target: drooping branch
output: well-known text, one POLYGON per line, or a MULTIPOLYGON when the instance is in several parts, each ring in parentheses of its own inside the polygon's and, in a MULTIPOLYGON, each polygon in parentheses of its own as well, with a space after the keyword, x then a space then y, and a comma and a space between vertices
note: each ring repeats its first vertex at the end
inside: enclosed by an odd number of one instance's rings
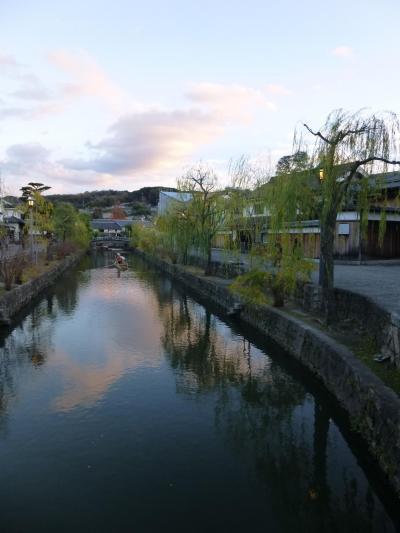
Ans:
POLYGON ((353 178, 360 167, 371 162, 377 161, 392 165, 400 165, 400 160, 390 160, 386 158, 378 156, 372 156, 362 160, 358 160, 353 163, 350 168, 348 178, 343 182, 344 184, 343 190, 346 192, 353 178))
POLYGON ((322 134, 320 131, 316 132, 311 129, 308 125, 304 123, 304 126, 312 135, 320 138, 325 142, 331 145, 332 145, 335 143, 331 140, 330 140, 324 136, 322 134))

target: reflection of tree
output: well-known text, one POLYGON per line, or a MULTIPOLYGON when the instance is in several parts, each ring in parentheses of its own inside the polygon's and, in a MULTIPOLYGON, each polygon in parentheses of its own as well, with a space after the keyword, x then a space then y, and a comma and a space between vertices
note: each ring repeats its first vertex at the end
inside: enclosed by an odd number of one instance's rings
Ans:
MULTIPOLYGON (((79 282, 79 277, 74 269, 70 272, 65 274, 62 281, 55 284, 51 293, 50 292, 26 314, 17 327, 10 331, 6 331, 0 338, 0 428, 4 421, 9 403, 15 396, 17 392, 18 375, 22 368, 28 364, 37 367, 44 365, 51 347, 51 343, 55 314, 58 308, 69 314, 77 304, 77 293, 79 282), (58 306, 53 305, 56 300, 58 306)), ((82 263, 79 268, 86 266, 82 263)))
POLYGON ((255 483, 261 483, 266 493, 266 500, 280 522, 282 530, 312 533, 328 532, 383 531, 385 521, 376 510, 376 498, 371 493, 366 482, 358 483, 354 473, 348 474, 346 465, 337 464, 337 468, 344 473, 340 477, 328 472, 328 456, 330 452, 330 418, 325 408, 309 395, 301 384, 279 366, 258 353, 247 341, 225 335, 214 316, 182 295, 172 300, 168 306, 164 305, 160 313, 164 323, 163 346, 177 377, 179 392, 205 394, 211 391, 216 393, 215 422, 227 448, 233 451, 248 468, 255 483))
POLYGON ((68 272, 63 275, 62 283, 56 283, 54 287, 54 294, 58 304, 59 308, 67 314, 71 314, 71 312, 75 309, 78 299, 78 295, 79 277, 73 269, 72 271, 68 272))

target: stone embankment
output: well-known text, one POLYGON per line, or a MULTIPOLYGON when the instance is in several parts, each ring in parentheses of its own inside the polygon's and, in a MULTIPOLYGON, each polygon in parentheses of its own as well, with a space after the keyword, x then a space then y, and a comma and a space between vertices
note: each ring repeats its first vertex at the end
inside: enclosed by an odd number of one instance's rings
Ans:
MULTIPOLYGON (((400 400, 394 392, 387 387, 344 346, 319 329, 279 309, 266 305, 248 304, 242 301, 228 289, 226 285, 215 280, 193 274, 178 265, 173 265, 137 251, 144 259, 200 295, 212 301, 226 311, 235 308, 235 304, 241 303, 240 320, 251 325, 274 340, 312 372, 332 394, 348 414, 352 427, 362 435, 370 451, 396 492, 400 496, 400 400)), ((312 295, 309 293, 310 307, 312 304, 312 295)), ((346 305, 344 298, 341 304, 346 305)))
POLYGON ((17 314, 22 309, 38 296, 41 292, 53 284, 56 280, 62 274, 68 269, 77 264, 86 252, 82 251, 67 257, 50 270, 31 280, 21 285, 17 286, 0 296, 0 325, 9 325, 13 316, 17 314))
MULTIPOLYGON (((332 291, 329 314, 332 323, 339 323, 344 320, 350 320, 359 326, 359 328, 373 338, 381 354, 388 357, 394 366, 400 369, 400 315, 396 312, 385 309, 369 297, 347 290, 336 288, 332 291)), ((326 312, 323 303, 321 287, 311 283, 302 287, 301 293, 297 299, 302 308, 306 311, 316 316, 324 316, 326 312)))

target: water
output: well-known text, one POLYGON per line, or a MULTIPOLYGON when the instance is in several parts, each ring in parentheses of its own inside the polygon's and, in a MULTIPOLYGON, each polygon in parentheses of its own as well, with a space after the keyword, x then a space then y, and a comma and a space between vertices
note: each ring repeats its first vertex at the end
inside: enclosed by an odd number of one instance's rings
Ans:
POLYGON ((252 332, 228 323, 135 258, 130 258, 132 269, 118 278, 116 270, 100 267, 110 259, 99 256, 65 277, 0 340, 0 532, 220 532, 251 531, 282 532, 393 532, 399 523, 393 495, 385 488, 334 408, 314 384, 274 344, 261 340, 252 332))

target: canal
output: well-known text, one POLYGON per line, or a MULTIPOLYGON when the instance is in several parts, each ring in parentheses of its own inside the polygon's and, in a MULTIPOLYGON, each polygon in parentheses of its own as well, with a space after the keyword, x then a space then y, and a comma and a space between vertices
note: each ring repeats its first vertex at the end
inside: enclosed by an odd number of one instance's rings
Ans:
POLYGON ((226 320, 135 257, 129 257, 131 269, 118 278, 116 270, 104 267, 112 258, 100 255, 87 259, 25 313, 13 329, 2 333, 0 351, 0 531, 5 532, 217 532, 338 532, 342 533, 395 532, 399 523, 396 500, 376 472, 341 415, 323 391, 276 346, 246 329, 226 320))

